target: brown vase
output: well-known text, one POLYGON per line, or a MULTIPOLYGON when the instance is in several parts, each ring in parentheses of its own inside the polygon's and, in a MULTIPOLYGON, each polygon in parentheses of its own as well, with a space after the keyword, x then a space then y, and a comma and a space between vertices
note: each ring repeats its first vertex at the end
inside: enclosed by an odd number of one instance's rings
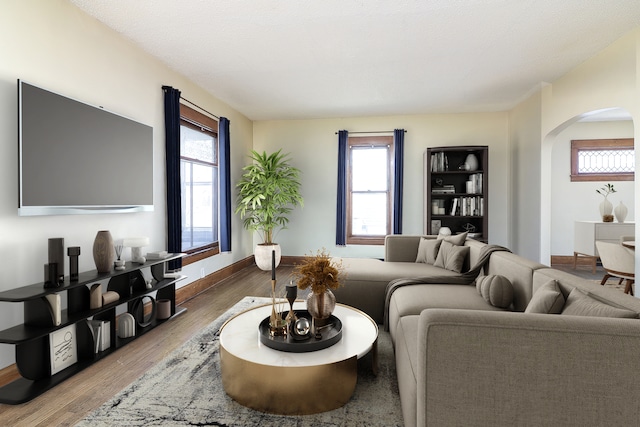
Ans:
POLYGON ((97 271, 100 273, 106 273, 112 271, 114 260, 114 246, 112 237, 109 231, 105 230, 98 232, 94 241, 93 248, 93 256, 97 271))
POLYGON ((307 309, 313 318, 322 320, 330 317, 335 307, 336 301, 335 295, 328 289, 325 292, 317 293, 310 292, 307 298, 307 309))

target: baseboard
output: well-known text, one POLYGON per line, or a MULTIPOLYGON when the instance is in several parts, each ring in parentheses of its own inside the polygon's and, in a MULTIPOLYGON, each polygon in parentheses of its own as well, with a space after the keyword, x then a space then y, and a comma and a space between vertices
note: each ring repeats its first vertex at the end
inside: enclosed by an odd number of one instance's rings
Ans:
POLYGON ((305 258, 304 256, 282 256, 281 258, 281 262, 279 262, 283 265, 292 266, 300 265, 305 258))
POLYGON ((176 290, 176 305, 179 305, 191 299, 214 286, 218 283, 247 267, 255 264, 253 256, 251 256, 232 264, 202 278, 188 284, 176 290))
MULTIPOLYGON (((559 256, 551 256, 551 265, 573 265, 574 261, 574 256, 559 256)), ((576 259, 576 266, 592 266, 594 257, 586 256, 578 256, 576 259)))

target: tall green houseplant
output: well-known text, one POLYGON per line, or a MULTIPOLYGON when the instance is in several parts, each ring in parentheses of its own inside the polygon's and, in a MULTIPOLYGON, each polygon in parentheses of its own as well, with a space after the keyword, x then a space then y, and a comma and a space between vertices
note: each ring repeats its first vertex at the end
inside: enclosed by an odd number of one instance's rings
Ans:
POLYGON ((285 229, 289 220, 288 216, 297 205, 303 206, 303 199, 300 192, 300 170, 290 165, 288 154, 282 154, 280 150, 269 155, 252 150, 250 157, 254 163, 243 168, 244 174, 236 186, 239 190, 237 200, 236 214, 240 214, 245 229, 258 232, 261 236, 264 244, 273 244, 274 232, 280 229, 285 229))

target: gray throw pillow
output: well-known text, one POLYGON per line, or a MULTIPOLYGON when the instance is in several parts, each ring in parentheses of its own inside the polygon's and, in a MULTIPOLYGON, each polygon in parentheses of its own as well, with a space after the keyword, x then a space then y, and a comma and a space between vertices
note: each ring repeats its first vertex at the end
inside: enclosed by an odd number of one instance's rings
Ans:
POLYGON ((499 275, 487 275, 479 277, 476 281, 476 286, 479 290, 481 295, 487 302, 493 306, 501 308, 508 308, 511 306, 513 299, 513 287, 510 281, 506 277, 499 275))
POLYGON ((454 245, 459 246, 464 245, 465 242, 467 238, 468 232, 464 232, 456 235, 444 237, 444 241, 448 241, 454 245))
POLYGON ((415 263, 421 263, 434 264, 441 244, 443 240, 421 238, 419 245, 417 257, 415 263))
POLYGON ((560 314, 565 306, 565 299, 555 280, 551 280, 538 288, 526 308, 524 313, 555 314, 560 314))
POLYGON ((637 318, 638 314, 632 311, 613 307, 588 296, 576 288, 575 288, 570 292, 561 315, 587 316, 604 317, 629 318, 637 318))
POLYGON ((435 261, 433 265, 439 267, 455 272, 460 273, 463 267, 465 259, 468 255, 470 250, 470 246, 458 246, 454 245, 447 240, 443 240, 441 244, 435 261))

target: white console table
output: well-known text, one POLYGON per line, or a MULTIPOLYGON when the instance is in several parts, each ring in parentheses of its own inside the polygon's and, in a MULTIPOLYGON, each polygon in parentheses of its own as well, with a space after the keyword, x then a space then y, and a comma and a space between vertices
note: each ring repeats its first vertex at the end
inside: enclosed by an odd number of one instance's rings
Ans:
POLYGON ((574 253, 573 268, 576 269, 577 257, 581 256, 589 257, 592 262, 592 269, 595 274, 598 255, 595 243, 596 240, 612 242, 619 242, 622 236, 635 236, 635 222, 629 222, 622 223, 616 222, 582 221, 575 221, 574 230, 574 253))

